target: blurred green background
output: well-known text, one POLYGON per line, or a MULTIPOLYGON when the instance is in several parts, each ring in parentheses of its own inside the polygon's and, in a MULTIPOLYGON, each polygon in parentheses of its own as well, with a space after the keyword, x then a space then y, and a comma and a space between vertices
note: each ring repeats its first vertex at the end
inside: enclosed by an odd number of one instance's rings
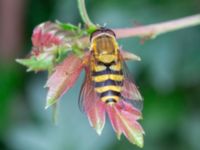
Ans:
MULTIPOLYGON (((75 0, 1 0, 0 3, 0 97, 0 150, 93 150, 121 150, 140 149, 129 143, 124 137, 118 142, 108 120, 102 135, 98 136, 90 126, 86 117, 78 108, 78 94, 83 80, 84 72, 81 76, 76 84, 62 99, 60 106, 59 123, 56 127, 51 121, 51 110, 44 111, 46 91, 43 87, 47 78, 47 73, 26 73, 25 67, 15 63, 15 58, 21 58, 26 57, 31 48, 31 36, 33 28, 40 23, 49 20, 53 21, 57 19, 64 22, 69 22, 77 24, 81 21, 75 0)), ((200 26, 165 34, 141 44, 140 39, 134 38, 119 40, 120 45, 125 49, 135 53, 142 58, 142 62, 129 62, 128 66, 144 98, 144 106, 143 113, 144 119, 140 121, 144 128, 146 133, 144 150, 200 150, 200 40, 200 26)), ((195 14, 200 12, 200 0, 122 0, 86 0, 88 12, 92 20, 96 23, 110 27, 126 27, 140 24, 141 25, 165 21, 195 14)))

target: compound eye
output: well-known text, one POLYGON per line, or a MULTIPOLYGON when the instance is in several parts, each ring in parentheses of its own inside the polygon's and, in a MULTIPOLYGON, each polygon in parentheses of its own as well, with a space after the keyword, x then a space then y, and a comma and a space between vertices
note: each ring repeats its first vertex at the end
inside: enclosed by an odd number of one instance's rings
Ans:
POLYGON ((115 33, 113 33, 115 32, 110 29, 106 29, 106 33, 113 35, 115 37, 116 37, 115 33))
POLYGON ((116 36, 114 32, 115 31, 111 31, 113 30, 107 28, 101 27, 102 28, 98 29, 92 33, 90 37, 90 41, 91 41, 93 37, 97 36, 99 34, 103 33, 107 33, 114 36, 115 38, 116 36))
POLYGON ((91 33, 90 37, 90 41, 91 41, 93 37, 97 36, 98 34, 102 33, 102 30, 101 29, 97 29, 97 30, 92 33, 91 33))

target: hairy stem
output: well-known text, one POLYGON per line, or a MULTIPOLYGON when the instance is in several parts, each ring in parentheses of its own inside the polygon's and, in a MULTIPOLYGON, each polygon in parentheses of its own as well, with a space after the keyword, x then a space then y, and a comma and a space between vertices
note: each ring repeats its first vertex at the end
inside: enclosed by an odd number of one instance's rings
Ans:
POLYGON ((78 6, 79 12, 83 21, 87 26, 88 27, 95 27, 95 24, 92 23, 87 13, 85 4, 85 0, 77 0, 78 2, 78 6))
POLYGON ((144 26, 138 27, 127 28, 113 29, 116 34, 116 35, 118 39, 120 38, 137 37, 145 37, 154 38, 159 35, 165 33, 181 29, 198 25, 200 25, 200 14, 199 14, 179 19, 165 22, 161 23, 158 23, 144 26))

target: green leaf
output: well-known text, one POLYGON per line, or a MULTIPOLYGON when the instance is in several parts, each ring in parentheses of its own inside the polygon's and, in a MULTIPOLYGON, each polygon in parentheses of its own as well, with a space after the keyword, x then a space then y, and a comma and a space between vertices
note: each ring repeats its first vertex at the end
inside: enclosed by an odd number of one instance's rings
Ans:
POLYGON ((47 53, 44 53, 38 56, 39 57, 31 56, 30 58, 24 59, 16 59, 16 60, 18 63, 23 65, 27 67, 28 68, 27 71, 37 71, 35 72, 39 71, 48 70, 53 67, 53 62, 54 56, 46 54, 47 53))
POLYGON ((72 50, 71 48, 68 48, 61 46, 58 48, 57 47, 56 59, 56 63, 59 63, 63 61, 66 57, 69 51, 73 51, 72 50))
POLYGON ((72 31, 78 31, 80 28, 79 27, 74 25, 70 23, 63 23, 59 21, 56 21, 56 22, 62 29, 72 31))
POLYGON ((87 29, 86 30, 87 34, 89 34, 89 35, 100 27, 96 26, 91 26, 87 29))
POLYGON ((72 50, 74 53, 75 54, 78 56, 81 56, 79 57, 83 56, 84 52, 83 54, 83 50, 76 45, 73 45, 72 48, 72 50))

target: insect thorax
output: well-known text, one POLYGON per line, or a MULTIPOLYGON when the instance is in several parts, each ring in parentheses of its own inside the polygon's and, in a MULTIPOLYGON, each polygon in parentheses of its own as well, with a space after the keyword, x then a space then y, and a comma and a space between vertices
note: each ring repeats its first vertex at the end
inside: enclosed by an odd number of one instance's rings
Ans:
POLYGON ((101 62, 108 63, 115 61, 117 61, 119 50, 117 42, 115 38, 114 34, 112 34, 111 30, 101 29, 103 30, 98 30, 95 32, 93 34, 91 38, 91 51, 93 51, 94 56, 97 60, 101 62))

